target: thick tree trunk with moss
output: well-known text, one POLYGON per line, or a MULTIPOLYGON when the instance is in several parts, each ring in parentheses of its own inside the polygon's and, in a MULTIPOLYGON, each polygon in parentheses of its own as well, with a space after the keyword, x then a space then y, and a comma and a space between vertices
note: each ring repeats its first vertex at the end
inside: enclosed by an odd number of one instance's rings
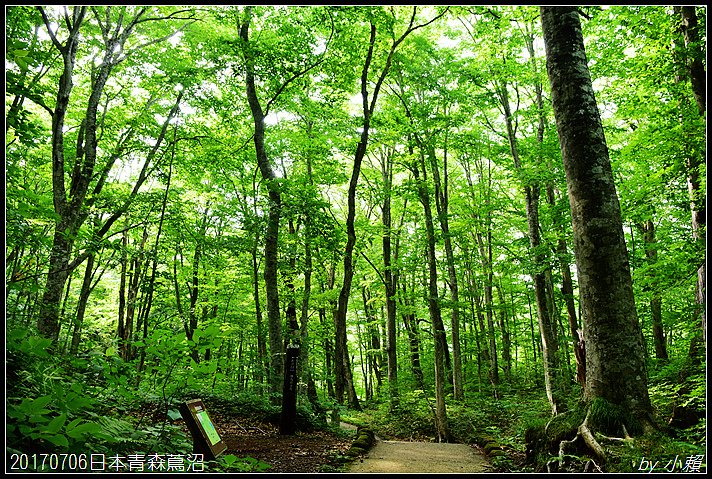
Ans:
POLYGON ((586 351, 586 382, 585 399, 590 404, 594 399, 602 398, 630 413, 645 425, 650 423, 651 404, 649 399, 641 329, 637 318, 627 251, 624 239, 620 209, 601 121, 588 68, 577 7, 540 7, 547 59, 547 66, 571 209, 586 351))

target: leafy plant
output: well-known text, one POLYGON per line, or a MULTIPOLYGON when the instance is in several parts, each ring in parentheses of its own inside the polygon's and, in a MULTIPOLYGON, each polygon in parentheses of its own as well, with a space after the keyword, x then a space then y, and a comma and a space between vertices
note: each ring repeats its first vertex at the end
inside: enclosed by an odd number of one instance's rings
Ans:
POLYGON ((265 472, 272 466, 257 459, 250 457, 241 458, 231 454, 218 457, 216 469, 222 472, 265 472))

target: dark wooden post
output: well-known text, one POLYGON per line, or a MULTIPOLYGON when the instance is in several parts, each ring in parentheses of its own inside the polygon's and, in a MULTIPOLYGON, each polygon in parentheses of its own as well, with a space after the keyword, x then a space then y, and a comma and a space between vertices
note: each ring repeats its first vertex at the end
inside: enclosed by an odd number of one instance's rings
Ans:
POLYGON ((296 413, 297 383, 298 379, 297 372, 297 363, 300 350, 299 346, 289 345, 286 351, 286 357, 284 371, 284 381, 283 390, 282 411, 280 421, 280 434, 285 435, 290 435, 294 434, 296 427, 296 413))

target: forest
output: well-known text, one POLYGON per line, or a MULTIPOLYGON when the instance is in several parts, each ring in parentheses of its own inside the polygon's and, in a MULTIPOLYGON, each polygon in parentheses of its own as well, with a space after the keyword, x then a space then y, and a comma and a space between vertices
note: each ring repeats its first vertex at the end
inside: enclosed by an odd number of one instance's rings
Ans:
MULTIPOLYGON (((286 352, 297 347, 297 435, 339 433, 333 421, 372 427, 379 436, 471 444, 485 450, 493 472, 666 472, 706 472, 706 7, 660 5, 560 7, 487 5, 123 6, 6 6, 5 326, 6 340, 6 472, 82 469, 80 454, 192 453, 192 444, 178 412, 181 402, 200 397, 220 425, 279 418, 287 392, 286 352), (62 466, 37 459, 62 455, 80 459, 62 466)), ((268 460, 230 449, 205 471, 277 471, 268 460)))

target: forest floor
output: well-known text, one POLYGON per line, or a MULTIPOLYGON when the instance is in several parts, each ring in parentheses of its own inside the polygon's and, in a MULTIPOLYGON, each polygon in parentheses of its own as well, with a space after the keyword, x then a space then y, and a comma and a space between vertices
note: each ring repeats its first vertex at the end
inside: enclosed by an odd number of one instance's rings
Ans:
POLYGON ((211 417, 227 449, 224 454, 231 454, 240 458, 249 457, 271 465, 263 472, 272 473, 312 473, 337 471, 342 464, 339 460, 351 445, 352 438, 327 431, 296 432, 293 436, 280 435, 278 425, 249 418, 227 416, 211 413, 211 417))
MULTIPOLYGON (((290 436, 280 435, 278 425, 246 417, 236 417, 215 412, 210 415, 227 448, 224 454, 231 454, 241 458, 249 457, 271 465, 263 472, 272 473, 317 473, 322 472, 383 473, 436 473, 440 472, 459 473, 486 472, 488 463, 484 455, 470 445, 425 442, 384 440, 377 438, 375 445, 364 457, 356 458, 349 467, 340 460, 351 445, 353 438, 348 434, 339 434, 329 431, 318 431, 298 432, 290 436)), ((356 427, 346 423, 341 423, 342 429, 355 431, 356 427)))

